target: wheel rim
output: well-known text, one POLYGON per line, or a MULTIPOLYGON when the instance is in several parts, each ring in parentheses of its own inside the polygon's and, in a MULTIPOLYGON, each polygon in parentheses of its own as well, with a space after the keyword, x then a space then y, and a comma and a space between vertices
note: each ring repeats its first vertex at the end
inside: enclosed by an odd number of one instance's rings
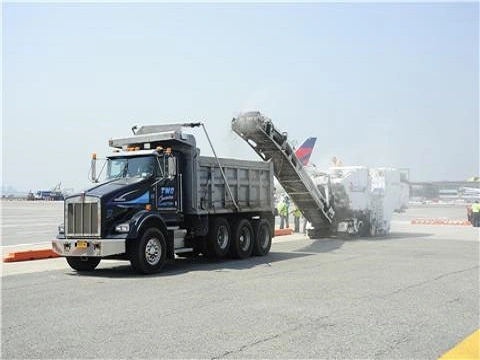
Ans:
POLYGON ((246 227, 245 226, 241 229, 240 233, 239 242, 240 249, 245 252, 246 250, 247 252, 249 248, 251 243, 251 234, 250 230, 246 227))
POLYGON ((155 265, 159 263, 162 254, 161 243, 159 239, 157 238, 152 238, 148 240, 148 241, 145 248, 145 258, 148 264, 151 265, 155 265))
POLYGON ((219 227, 217 233, 217 244, 219 248, 223 250, 224 249, 228 246, 229 237, 228 232, 228 230, 225 225, 224 227, 223 225, 219 227))
POLYGON ((266 226, 261 226, 260 230, 259 228, 258 238, 259 244, 262 249, 266 249, 268 246, 269 240, 269 236, 266 226))

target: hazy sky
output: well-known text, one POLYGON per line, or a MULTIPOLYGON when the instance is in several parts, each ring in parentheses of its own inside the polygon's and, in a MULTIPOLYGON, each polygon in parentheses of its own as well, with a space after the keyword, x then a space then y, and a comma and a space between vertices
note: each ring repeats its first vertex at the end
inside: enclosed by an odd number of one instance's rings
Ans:
MULTIPOLYGON (((461 180, 479 173, 479 3, 401 4, 294 3, 290 4, 91 4, 72 5, 58 4, 3 4, 3 184, 22 190, 49 189, 59 182, 78 189, 88 186, 87 176, 92 152, 106 155, 108 138, 129 135, 133 125, 204 120, 219 156, 257 159, 256 154, 229 129, 232 116, 242 111, 259 110, 271 118, 280 129, 289 133, 290 139, 300 141, 313 134, 319 138, 312 159, 319 167, 328 168, 330 158, 335 155, 346 165, 388 166, 410 168, 411 180, 461 180)), ((212 154, 203 135, 195 130, 202 154, 212 154)))

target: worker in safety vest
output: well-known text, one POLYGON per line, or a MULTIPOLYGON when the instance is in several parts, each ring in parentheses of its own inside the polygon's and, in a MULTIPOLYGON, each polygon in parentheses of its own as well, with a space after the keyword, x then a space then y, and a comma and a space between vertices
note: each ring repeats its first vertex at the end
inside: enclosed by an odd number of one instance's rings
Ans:
POLYGON ((472 223, 473 227, 480 227, 480 204, 478 201, 474 201, 476 202, 472 205, 472 223))
POLYGON ((302 215, 302 214, 299 208, 295 205, 293 210, 290 212, 293 214, 294 220, 294 232, 300 232, 300 219, 302 215))
POLYGON ((338 157, 334 156, 331 160, 332 162, 332 166, 335 167, 342 167, 343 165, 342 161, 336 158, 338 157))
POLYGON ((286 195, 284 199, 285 203, 287 207, 286 219, 286 228, 289 228, 289 222, 290 206, 290 198, 286 195))
MULTIPOLYGON (((285 201, 282 199, 277 205, 278 214, 280 217, 280 229, 283 229, 285 225, 285 222, 287 218, 288 214, 288 207, 285 201)), ((288 219, 287 221, 287 228, 288 226, 288 219)))

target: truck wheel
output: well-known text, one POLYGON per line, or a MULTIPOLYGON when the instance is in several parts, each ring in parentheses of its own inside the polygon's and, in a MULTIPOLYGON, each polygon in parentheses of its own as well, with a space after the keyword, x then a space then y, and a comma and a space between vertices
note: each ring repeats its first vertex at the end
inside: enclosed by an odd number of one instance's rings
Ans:
POLYGON ((230 226, 227 220, 223 218, 217 218, 212 221, 211 225, 206 241, 206 252, 209 257, 213 257, 222 258, 226 256, 230 248, 231 240, 231 231, 230 226))
POLYGON ((253 229, 250 223, 247 219, 241 219, 235 223, 233 233, 233 237, 230 251, 232 256, 238 258, 243 259, 251 256, 253 249, 255 240, 254 235, 253 229))
POLYGON ((94 270, 97 267, 101 260, 101 258, 95 257, 66 257, 67 262, 71 268, 79 272, 90 271, 94 270))
POLYGON ((138 242, 132 245, 129 255, 132 268, 137 272, 145 274, 151 274, 159 271, 164 265, 166 257, 167 248, 165 238, 162 232, 155 228, 150 228, 145 231, 138 242))
POLYGON ((253 250, 253 254, 257 256, 264 256, 268 254, 270 250, 272 242, 272 237, 270 224, 266 219, 261 219, 257 224, 255 234, 255 240, 253 250))

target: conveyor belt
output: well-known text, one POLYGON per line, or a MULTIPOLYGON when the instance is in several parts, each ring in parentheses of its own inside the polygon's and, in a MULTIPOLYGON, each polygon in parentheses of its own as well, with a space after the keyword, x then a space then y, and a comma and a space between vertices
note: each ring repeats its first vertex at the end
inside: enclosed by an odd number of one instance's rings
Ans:
POLYGON ((323 194, 315 185, 303 165, 297 158, 294 151, 287 141, 287 135, 278 131, 274 126, 271 120, 265 117, 260 112, 248 112, 240 115, 232 120, 232 129, 250 145, 264 161, 272 160, 274 165, 274 170, 275 176, 284 189, 301 211, 306 218, 319 233, 329 229, 333 219, 334 213, 333 209, 323 194))

